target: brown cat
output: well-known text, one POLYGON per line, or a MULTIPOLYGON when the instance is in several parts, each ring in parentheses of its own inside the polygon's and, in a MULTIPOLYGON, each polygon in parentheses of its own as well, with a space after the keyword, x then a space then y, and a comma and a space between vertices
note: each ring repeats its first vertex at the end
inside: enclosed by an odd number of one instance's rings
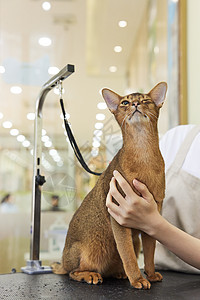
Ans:
POLYGON ((108 107, 115 117, 122 131, 123 139, 123 145, 106 169, 99 178, 95 186, 84 199, 81 205, 74 215, 70 223, 62 258, 62 264, 54 263, 52 266, 54 274, 68 274, 73 279, 79 281, 84 281, 91 284, 95 284, 102 283, 102 277, 106 277, 110 276, 118 278, 128 278, 132 286, 139 289, 149 289, 151 285, 149 281, 162 281, 162 274, 155 272, 154 261, 155 240, 150 237, 141 231, 144 255, 145 271, 147 279, 143 277, 138 267, 136 258, 139 250, 138 243, 138 237, 139 231, 121 226, 108 214, 105 202, 109 188, 109 184, 115 169, 119 171, 133 188, 132 180, 136 178, 147 185, 158 205, 160 211, 164 196, 165 188, 164 163, 159 148, 157 125, 159 110, 163 103, 166 95, 167 85, 164 81, 158 84, 147 94, 134 93, 123 97, 108 89, 103 89, 102 93, 108 107))

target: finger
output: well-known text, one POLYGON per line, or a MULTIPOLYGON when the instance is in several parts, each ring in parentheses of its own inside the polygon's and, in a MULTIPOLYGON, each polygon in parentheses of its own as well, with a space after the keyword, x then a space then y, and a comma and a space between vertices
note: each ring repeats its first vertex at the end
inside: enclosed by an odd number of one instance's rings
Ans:
POLYGON ((143 198, 149 202, 152 200, 152 195, 148 189, 146 185, 135 179, 134 178, 133 183, 135 187, 142 196, 143 198))
POLYGON ((110 192, 111 191, 109 191, 106 198, 106 206, 109 207, 110 207, 110 206, 112 202, 112 196, 110 192))
POLYGON ((113 177, 110 182, 110 189, 109 191, 113 198, 117 201, 119 205, 123 206, 126 200, 124 198, 118 190, 116 186, 116 181, 114 177, 113 177))
POLYGON ((120 214, 119 213, 119 206, 112 201, 112 196, 110 192, 109 192, 106 199, 106 205, 108 208, 109 213, 111 214, 111 212, 116 215, 120 214))
POLYGON ((108 207, 108 211, 111 216, 119 223, 120 218, 119 215, 114 212, 109 208, 108 207))
POLYGON ((125 194, 126 196, 127 194, 127 196, 132 194, 133 192, 133 190, 129 184, 119 172, 115 170, 113 173, 114 177, 117 181, 125 194))

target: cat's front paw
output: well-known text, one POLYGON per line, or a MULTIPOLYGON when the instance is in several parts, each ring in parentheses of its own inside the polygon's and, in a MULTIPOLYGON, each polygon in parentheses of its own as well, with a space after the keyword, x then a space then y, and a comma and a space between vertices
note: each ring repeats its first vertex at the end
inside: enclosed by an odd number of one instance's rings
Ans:
POLYGON ((133 287, 137 289, 142 289, 142 288, 146 289, 150 289, 151 285, 149 281, 146 279, 142 277, 140 277, 140 278, 130 282, 133 287))
POLYGON ((69 273, 70 278, 71 278, 77 281, 87 282, 89 284, 101 284, 103 282, 103 278, 102 277, 99 273, 87 271, 73 271, 69 273))
POLYGON ((159 272, 155 272, 155 273, 151 275, 147 275, 147 279, 151 282, 153 282, 162 281, 163 277, 159 272))

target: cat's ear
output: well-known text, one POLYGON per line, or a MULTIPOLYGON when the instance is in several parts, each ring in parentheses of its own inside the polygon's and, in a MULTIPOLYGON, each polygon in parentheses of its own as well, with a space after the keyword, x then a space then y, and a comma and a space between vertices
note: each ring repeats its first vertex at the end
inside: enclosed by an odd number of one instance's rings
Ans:
POLYGON ((117 108, 121 98, 120 96, 111 90, 106 88, 105 88, 101 90, 102 94, 102 95, 110 111, 113 113, 115 112, 117 108))
POLYGON ((164 102, 167 90, 167 83, 165 82, 161 82, 159 83, 148 93, 158 108, 162 107, 162 106, 164 102))

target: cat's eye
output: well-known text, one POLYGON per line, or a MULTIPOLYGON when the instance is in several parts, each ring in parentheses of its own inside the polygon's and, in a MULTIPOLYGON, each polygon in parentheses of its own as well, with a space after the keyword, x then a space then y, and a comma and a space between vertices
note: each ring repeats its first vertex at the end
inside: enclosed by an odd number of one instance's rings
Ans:
POLYGON ((129 103, 129 101, 125 100, 120 103, 123 105, 128 105, 129 103))

